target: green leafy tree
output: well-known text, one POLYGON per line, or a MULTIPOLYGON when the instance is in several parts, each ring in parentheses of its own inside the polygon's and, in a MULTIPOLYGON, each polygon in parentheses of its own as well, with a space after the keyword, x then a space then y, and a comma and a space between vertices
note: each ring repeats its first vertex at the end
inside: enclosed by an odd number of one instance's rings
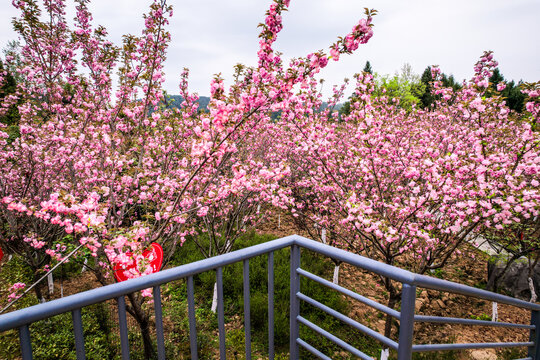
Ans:
POLYGON ((418 75, 414 73, 410 64, 405 63, 400 72, 391 77, 387 75, 383 76, 375 75, 376 87, 374 94, 376 96, 386 96, 391 100, 395 100, 398 106, 408 111, 412 110, 412 108, 416 106, 421 102, 420 98, 425 91, 425 87, 418 75))

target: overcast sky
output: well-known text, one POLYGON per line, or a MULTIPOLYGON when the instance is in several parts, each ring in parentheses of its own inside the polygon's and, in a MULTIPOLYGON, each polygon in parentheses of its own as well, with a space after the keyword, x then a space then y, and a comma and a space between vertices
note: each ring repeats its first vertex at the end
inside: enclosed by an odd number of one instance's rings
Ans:
MULTIPOLYGON (((370 61, 374 70, 381 74, 393 74, 408 62, 416 73, 421 73, 427 65, 438 64, 446 74, 452 74, 459 80, 471 78, 473 66, 484 50, 493 50, 501 71, 508 80, 540 81, 540 0, 534 0, 348 0, 291 0, 290 11, 284 14, 284 27, 275 46, 287 58, 301 56, 320 49, 326 49, 339 35, 346 35, 362 16, 364 7, 377 9, 379 13, 374 19, 374 36, 367 45, 361 46, 353 56, 343 56, 337 64, 333 62, 320 74, 326 80, 324 93, 329 94, 332 84, 340 84, 344 78, 362 70, 366 60, 370 61)), ((169 28, 172 35, 166 66, 167 81, 165 87, 170 94, 177 94, 178 75, 185 66, 190 69, 191 89, 202 95, 209 95, 209 84, 213 74, 221 72, 225 79, 230 81, 233 67, 236 63, 255 65, 258 42, 257 24, 264 20, 264 13, 271 1, 265 0, 168 0, 173 5, 175 13, 169 28)), ((95 22, 106 27, 113 42, 120 43, 122 33, 139 34, 143 26, 142 13, 146 11, 150 0, 93 0, 91 7, 95 22)), ((7 42, 17 37, 12 28, 10 19, 18 14, 8 0, 0 0, 0 45, 3 49, 7 42)))

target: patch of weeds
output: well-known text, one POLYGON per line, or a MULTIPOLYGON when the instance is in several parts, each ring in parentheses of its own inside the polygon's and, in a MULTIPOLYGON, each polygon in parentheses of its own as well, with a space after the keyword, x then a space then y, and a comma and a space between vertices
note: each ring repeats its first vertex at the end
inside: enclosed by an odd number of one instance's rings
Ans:
POLYGON ((446 276, 446 271, 442 270, 444 269, 436 268, 438 269, 431 269, 430 272, 432 276, 440 279, 444 279, 446 276))
POLYGON ((490 321, 492 320, 491 316, 490 316, 486 314, 482 313, 482 314, 478 316, 474 315, 470 315, 470 318, 473 319, 477 320, 490 321))
POLYGON ((481 280, 476 282, 472 286, 480 289, 484 289, 485 290, 487 286, 487 282, 485 280, 481 280))

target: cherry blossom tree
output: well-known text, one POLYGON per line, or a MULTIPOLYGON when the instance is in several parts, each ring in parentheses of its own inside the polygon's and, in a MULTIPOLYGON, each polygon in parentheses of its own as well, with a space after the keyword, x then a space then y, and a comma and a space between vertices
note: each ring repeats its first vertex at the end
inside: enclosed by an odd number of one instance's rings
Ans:
MULTIPOLYGON (((103 285, 114 282, 113 271, 119 266, 138 265, 127 274, 132 277, 143 275, 152 271, 143 254, 152 241, 161 244, 165 252, 165 263, 188 236, 196 234, 197 224, 204 224, 201 230, 231 242, 241 228, 237 225, 255 222, 253 207, 261 201, 276 204, 287 201, 286 192, 278 187, 278 180, 287 174, 289 168, 276 163, 276 159, 257 157, 249 153, 249 144, 255 143, 274 113, 288 106, 295 87, 304 85, 328 63, 328 56, 322 51, 292 61, 287 68, 272 47, 282 26, 281 14, 289 5, 288 1, 277 0, 271 4, 261 31, 258 66, 240 69, 228 92, 218 77, 211 84, 211 99, 208 113, 198 111, 197 96, 188 91, 188 71, 183 72, 180 81, 180 91, 184 101, 180 109, 163 109, 163 65, 170 36, 166 28, 173 9, 163 0, 155 0, 144 18, 145 26, 140 36, 126 35, 121 47, 108 42, 105 28, 93 26, 86 0, 78 0, 73 27, 66 21, 64 1, 58 0, 45 1, 43 11, 35 0, 22 0, 13 2, 22 15, 13 22, 22 39, 20 57, 6 59, 21 79, 16 94, 2 99, 2 110, 18 104, 20 137, 9 143, 5 140, 9 135, 2 129, 0 164, 3 175, 0 183, 2 247, 23 257, 38 275, 52 260, 65 261, 69 243, 84 248, 96 261, 89 267, 103 285), (119 75, 117 88, 113 87, 112 74, 116 70, 119 75)), ((344 38, 332 45, 330 52, 336 61, 341 54, 350 53, 371 37, 371 12, 367 20, 363 20, 344 38)), ((139 323, 147 358, 153 353, 149 329, 150 317, 144 306, 149 290, 139 294, 130 294, 127 310, 139 323)), ((225 240, 225 247, 217 246, 218 253, 231 249, 225 240)))
MULTIPOLYGON (((509 110, 499 96, 485 97, 491 70, 497 65, 490 53, 486 53, 475 67, 476 76, 461 89, 444 88, 438 78, 440 71, 434 67, 434 93, 441 98, 432 111, 415 110, 407 112, 397 106, 399 101, 385 96, 373 96, 374 85, 370 73, 356 75, 357 83, 350 115, 342 118, 342 122, 324 112, 312 112, 320 102, 313 90, 308 90, 297 106, 285 112, 282 118, 291 120, 283 137, 291 166, 291 186, 295 186, 295 209, 319 224, 330 222, 339 225, 344 233, 355 236, 346 248, 393 265, 398 265, 420 274, 445 266, 463 242, 481 234, 482 229, 499 227, 520 221, 515 212, 527 218, 538 214, 538 150, 539 140, 530 123, 509 116, 509 110)), ((380 278, 389 295, 388 306, 394 308, 400 300, 400 287, 389 279, 380 278)), ((391 335, 391 322, 387 320, 385 336, 391 335)))

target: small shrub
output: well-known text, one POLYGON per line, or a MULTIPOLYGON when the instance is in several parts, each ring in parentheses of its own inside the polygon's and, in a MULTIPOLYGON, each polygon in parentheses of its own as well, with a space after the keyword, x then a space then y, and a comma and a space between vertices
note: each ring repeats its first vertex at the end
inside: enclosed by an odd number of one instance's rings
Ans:
MULTIPOLYGON (((71 314, 67 313, 56 316, 52 318, 34 323, 30 327, 32 339, 33 358, 37 360, 70 359, 76 359, 76 355, 74 347, 74 340, 71 314)), ((118 358, 118 349, 111 344, 117 344, 118 340, 112 334, 111 325, 106 304, 100 303, 82 309, 82 319, 85 343, 86 358, 90 360, 109 359, 114 359, 118 358)))

